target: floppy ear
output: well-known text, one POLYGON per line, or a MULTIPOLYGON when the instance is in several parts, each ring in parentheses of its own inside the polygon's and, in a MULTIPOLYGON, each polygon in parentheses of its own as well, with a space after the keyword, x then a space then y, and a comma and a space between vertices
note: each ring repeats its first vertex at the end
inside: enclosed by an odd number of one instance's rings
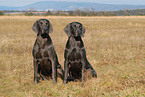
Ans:
POLYGON ((83 25, 82 26, 82 31, 81 36, 84 37, 85 29, 83 25))
POLYGON ((39 28, 38 21, 36 21, 33 25, 32 27, 33 31, 37 34, 39 33, 39 28))
POLYGON ((51 23, 49 21, 49 33, 52 33, 53 32, 53 28, 51 23))
POLYGON ((71 35, 71 23, 70 23, 64 28, 64 32, 68 35, 69 38, 71 35))

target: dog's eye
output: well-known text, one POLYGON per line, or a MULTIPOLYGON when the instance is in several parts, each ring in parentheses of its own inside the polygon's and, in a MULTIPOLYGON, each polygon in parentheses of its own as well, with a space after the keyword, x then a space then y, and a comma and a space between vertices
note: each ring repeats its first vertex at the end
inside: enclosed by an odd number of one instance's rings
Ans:
POLYGON ((41 21, 40 23, 41 27, 43 24, 41 21))
POLYGON ((48 26, 48 23, 46 23, 46 26, 48 26))
POLYGON ((76 25, 73 26, 76 28, 76 25))

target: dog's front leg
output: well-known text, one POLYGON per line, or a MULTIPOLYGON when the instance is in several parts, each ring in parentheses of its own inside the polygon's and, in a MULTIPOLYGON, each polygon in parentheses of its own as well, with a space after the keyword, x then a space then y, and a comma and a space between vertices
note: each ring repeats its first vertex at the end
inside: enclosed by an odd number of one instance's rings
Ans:
POLYGON ((49 50, 50 58, 52 65, 52 73, 53 83, 56 84, 57 82, 57 70, 56 57, 54 57, 55 55, 54 48, 52 46, 49 50))
POLYGON ((64 79, 63 83, 66 84, 67 83, 68 75, 69 68, 68 64, 68 60, 65 60, 64 65, 64 79))
POLYGON ((38 82, 37 75, 38 71, 38 67, 37 60, 35 59, 33 59, 34 69, 34 83, 37 84, 38 82))
POLYGON ((84 85, 84 76, 85 64, 85 60, 82 59, 82 80, 81 78, 82 82, 82 88, 84 85))
POLYGON ((81 57, 82 69, 82 80, 81 78, 82 82, 82 88, 84 85, 84 73, 86 65, 86 58, 85 53, 86 55, 84 48, 81 53, 81 57))
POLYGON ((56 60, 54 59, 50 62, 52 62, 52 73, 53 83, 56 84, 57 82, 57 73, 56 60))

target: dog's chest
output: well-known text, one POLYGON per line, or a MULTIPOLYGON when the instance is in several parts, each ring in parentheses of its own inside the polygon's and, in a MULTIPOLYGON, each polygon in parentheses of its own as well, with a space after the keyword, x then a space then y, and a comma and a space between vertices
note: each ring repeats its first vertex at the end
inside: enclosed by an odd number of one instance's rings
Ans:
POLYGON ((49 53, 47 47, 43 48, 45 49, 40 48, 39 50, 38 48, 38 51, 36 55, 37 58, 49 58, 49 53))
POLYGON ((76 42, 71 42, 71 47, 74 48, 79 48, 80 47, 80 43, 82 42, 78 41, 74 41, 76 42))
POLYGON ((80 61, 81 60, 81 56, 80 51, 81 53, 81 48, 79 47, 80 43, 81 42, 76 42, 78 43, 72 44, 69 56, 68 57, 69 60, 72 61, 80 61))
POLYGON ((46 38, 44 39, 41 37, 37 39, 37 44, 40 49, 45 49, 45 47, 46 47, 48 43, 48 39, 46 38))
POLYGON ((49 49, 51 46, 52 45, 48 45, 47 41, 48 42, 47 40, 42 40, 44 41, 38 41, 37 45, 38 49, 38 51, 36 51, 36 58, 44 58, 42 59, 46 58, 49 58, 49 49))

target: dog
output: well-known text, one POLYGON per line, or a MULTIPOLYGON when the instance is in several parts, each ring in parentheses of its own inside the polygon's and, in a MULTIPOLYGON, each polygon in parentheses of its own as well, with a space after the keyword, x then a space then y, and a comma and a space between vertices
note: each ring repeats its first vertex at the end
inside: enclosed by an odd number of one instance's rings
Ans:
POLYGON ((57 76, 61 77, 63 80, 63 70, 61 66, 58 61, 57 55, 54 48, 52 41, 49 35, 49 33, 52 33, 53 32, 53 28, 50 22, 48 21, 50 20, 44 19, 40 19, 38 20, 34 23, 32 28, 33 30, 37 35, 37 37, 33 47, 32 53, 34 60, 33 58, 34 70, 34 83, 38 83, 38 79, 40 78, 40 79, 44 80, 52 78, 53 79, 53 83, 57 83, 57 76), (38 74, 41 76, 37 77, 37 75, 38 74))
POLYGON ((64 56, 65 60, 64 65, 64 83, 65 85, 68 81, 69 80, 78 81, 76 80, 81 80, 82 82, 82 87, 84 84, 84 71, 89 72, 89 75, 90 73, 92 77, 96 77, 97 79, 97 74, 95 70, 93 68, 88 61, 86 57, 86 53, 83 42, 81 38, 82 37, 84 37, 85 29, 83 25, 81 23, 77 22, 71 22, 73 23, 69 23, 64 29, 65 34, 66 33, 68 37, 68 42, 67 40, 64 56), (68 74, 69 72, 69 76, 68 78, 68 74))

